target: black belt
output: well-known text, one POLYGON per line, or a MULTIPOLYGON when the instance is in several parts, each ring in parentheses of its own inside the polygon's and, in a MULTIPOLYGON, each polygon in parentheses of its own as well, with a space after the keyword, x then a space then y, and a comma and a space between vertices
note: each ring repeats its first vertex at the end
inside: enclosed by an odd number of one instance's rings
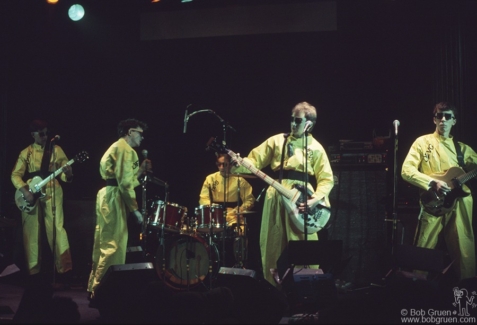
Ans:
POLYGON ((118 183, 116 179, 106 179, 106 186, 118 186, 118 183))
POLYGON ((298 180, 305 180, 305 178, 306 174, 303 172, 301 172, 293 170, 283 170, 283 179, 298 180))
MULTIPOLYGON (((236 201, 234 202, 225 202, 225 207, 228 208, 233 208, 237 207, 237 203, 236 201)), ((222 207, 224 206, 224 202, 213 202, 213 204, 217 204, 222 206, 222 207)))

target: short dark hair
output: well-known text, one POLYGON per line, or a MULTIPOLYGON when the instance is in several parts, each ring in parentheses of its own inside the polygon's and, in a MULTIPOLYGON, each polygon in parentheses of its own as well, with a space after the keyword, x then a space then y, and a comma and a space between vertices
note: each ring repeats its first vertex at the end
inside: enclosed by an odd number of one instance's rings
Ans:
POLYGON ((449 110, 453 112, 454 116, 457 118, 457 109, 454 104, 451 104, 453 103, 442 101, 444 102, 440 102, 435 105, 433 111, 433 115, 434 115, 439 111, 445 111, 449 110))
POLYGON ((128 134, 129 129, 134 128, 140 127, 145 131, 148 129, 147 124, 143 122, 136 119, 127 119, 120 122, 119 123, 117 129, 119 139, 120 138, 128 134))
POLYGON ((48 127, 48 123, 46 121, 38 119, 31 121, 29 128, 31 133, 32 132, 36 132, 43 129, 48 127))

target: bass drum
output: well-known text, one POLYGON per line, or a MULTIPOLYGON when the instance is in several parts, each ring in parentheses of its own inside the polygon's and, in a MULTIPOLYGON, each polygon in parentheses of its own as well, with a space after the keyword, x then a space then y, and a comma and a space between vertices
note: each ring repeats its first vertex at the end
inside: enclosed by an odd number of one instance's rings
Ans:
POLYGON ((216 244, 208 245, 204 238, 183 234, 166 238, 164 247, 159 245, 156 255, 155 266, 158 275, 167 285, 174 289, 181 290, 187 290, 204 282, 212 276, 213 280, 218 273, 219 257, 218 250, 216 244), (209 266, 211 266, 211 274, 209 274, 209 266))

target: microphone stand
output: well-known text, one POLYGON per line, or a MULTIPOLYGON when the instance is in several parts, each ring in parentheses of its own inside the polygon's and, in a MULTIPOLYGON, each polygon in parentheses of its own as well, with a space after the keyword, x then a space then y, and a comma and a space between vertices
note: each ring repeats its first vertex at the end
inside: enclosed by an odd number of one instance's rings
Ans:
MULTIPOLYGON (((56 235, 57 237, 56 228, 56 190, 55 192, 56 178, 51 178, 52 210, 52 217, 53 215, 52 224, 53 230, 52 237, 52 247, 53 269, 53 279, 52 277, 53 286, 55 285, 56 277, 56 235)), ((49 146, 51 154, 53 156, 53 160, 56 164, 56 154, 54 141, 50 141, 49 146)), ((45 225, 45 235, 46 233, 46 223, 45 225)))
POLYGON ((304 140, 305 155, 304 159, 305 161, 304 165, 305 169, 304 182, 303 195, 305 207, 303 219, 304 219, 304 240, 307 241, 308 239, 307 225, 308 219, 308 206, 307 201, 308 187, 307 189, 308 181, 308 172, 307 174, 308 166, 308 138, 307 140, 309 130, 306 130, 304 134, 305 135, 304 140))
POLYGON ((394 139, 394 157, 393 162, 394 166, 393 171, 393 205, 392 210, 393 208, 392 216, 393 214, 392 225, 393 223, 392 230, 392 234, 391 253, 393 257, 395 253, 395 252, 397 225, 399 221, 397 215, 396 199, 397 195, 397 161, 398 139, 398 134, 396 131, 394 139))

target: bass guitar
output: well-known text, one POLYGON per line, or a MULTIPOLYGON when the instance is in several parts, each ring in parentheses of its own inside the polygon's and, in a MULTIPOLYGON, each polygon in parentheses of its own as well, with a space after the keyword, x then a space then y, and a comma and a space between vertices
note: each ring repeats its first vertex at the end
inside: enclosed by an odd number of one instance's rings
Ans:
POLYGON ((422 204, 425 211, 435 216, 441 216, 451 211, 455 207, 456 199, 470 195, 462 189, 463 184, 476 176, 477 176, 477 168, 467 173, 466 173, 459 167, 451 167, 444 175, 431 175, 432 178, 446 182, 451 189, 452 190, 445 195, 439 194, 432 189, 430 189, 421 193, 420 198, 422 204))
POLYGON ((86 151, 82 151, 76 155, 73 159, 69 160, 65 165, 58 169, 43 180, 39 175, 34 177, 29 184, 29 190, 33 195, 35 200, 33 204, 29 204, 26 200, 22 192, 18 189, 16 190, 15 195, 15 202, 18 208, 22 211, 27 213, 34 209, 37 204, 39 198, 45 197, 45 195, 42 191, 42 188, 49 182, 53 179, 57 177, 63 170, 64 166, 71 165, 75 162, 83 162, 87 159, 89 159, 89 155, 86 151))
MULTIPOLYGON (((292 189, 288 189, 278 182, 261 171, 232 151, 221 146, 220 146, 220 151, 225 152, 239 164, 243 166, 258 177, 277 190, 282 195, 283 201, 289 216, 297 229, 304 233, 305 219, 306 218, 307 233, 312 234, 317 232, 325 227, 330 219, 331 212, 330 208, 319 204, 313 209, 308 209, 307 214, 300 213, 298 208, 300 204, 305 202, 308 198, 309 193, 304 193, 305 187, 296 183, 292 189)), ((219 146, 215 143, 208 142, 209 149, 212 145, 219 146)))

